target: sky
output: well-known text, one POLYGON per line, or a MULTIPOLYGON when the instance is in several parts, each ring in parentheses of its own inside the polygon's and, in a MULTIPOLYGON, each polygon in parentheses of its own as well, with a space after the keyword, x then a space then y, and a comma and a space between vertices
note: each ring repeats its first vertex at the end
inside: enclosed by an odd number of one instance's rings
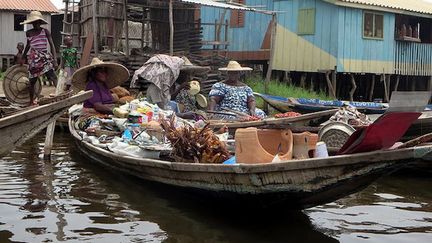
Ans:
MULTIPOLYGON (((58 9, 64 8, 64 5, 63 0, 51 0, 58 9)), ((432 0, 424 0, 422 1, 431 2, 432 4, 432 0)), ((79 2, 79 0, 76 0, 76 2, 79 2)))
MULTIPOLYGON (((63 0, 51 0, 51 3, 52 1, 54 5, 59 9, 60 9, 64 8, 64 4, 63 0)), ((75 2, 79 2, 79 0, 75 0, 75 2)), ((72 2, 72 0, 69 1, 72 2)), ((431 1, 432 1, 432 0, 429 0, 431 1)))

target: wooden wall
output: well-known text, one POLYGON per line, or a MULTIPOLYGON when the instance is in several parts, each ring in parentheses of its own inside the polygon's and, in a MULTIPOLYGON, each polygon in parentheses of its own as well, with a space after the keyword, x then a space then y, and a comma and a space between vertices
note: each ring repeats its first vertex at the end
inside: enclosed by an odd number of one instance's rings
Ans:
MULTIPOLYGON (((226 35, 229 44, 227 48, 229 52, 227 56, 231 55, 232 59, 243 60, 268 60, 269 56, 269 42, 265 40, 270 21, 272 16, 261 13, 245 11, 243 21, 245 25, 239 27, 229 26, 227 33, 223 26, 220 35, 222 41, 226 35)), ((232 10, 228 10, 210 7, 201 6, 200 16, 203 29, 203 41, 215 41, 215 21, 230 24, 231 15, 232 10), (221 22, 221 17, 223 18, 221 22)), ((260 6, 260 9, 265 10, 269 10, 273 9, 273 0, 245 0, 245 4, 249 6, 260 6)), ((212 49, 213 45, 209 45, 202 47, 205 49, 212 49)), ((224 49, 226 46, 221 45, 219 49, 224 49)))
MULTIPOLYGON (((25 45, 26 41, 25 31, 14 31, 14 14, 27 14, 22 12, 4 11, 0 11, 0 54, 16 54, 17 52, 16 46, 18 42, 23 42, 25 45)), ((43 14, 44 19, 50 24, 42 26, 50 31, 51 16, 48 14, 43 14)), ((32 25, 25 25, 24 30, 32 28, 32 25)))

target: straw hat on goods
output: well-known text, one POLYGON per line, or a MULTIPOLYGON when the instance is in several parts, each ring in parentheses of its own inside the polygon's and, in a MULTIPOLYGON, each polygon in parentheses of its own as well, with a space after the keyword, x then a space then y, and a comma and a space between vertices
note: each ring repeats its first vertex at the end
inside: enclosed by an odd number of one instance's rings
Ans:
POLYGON ((190 87, 189 92, 191 95, 195 95, 199 93, 200 91, 200 83, 197 81, 194 80, 189 82, 190 87))
POLYGON ((182 58, 184 61, 184 63, 180 69, 180 71, 184 72, 195 73, 202 73, 210 71, 210 69, 209 67, 199 66, 192 64, 188 58, 184 56, 182 58))
POLYGON ((88 65, 78 69, 72 76, 72 82, 73 86, 79 90, 85 90, 87 83, 88 76, 88 72, 94 68, 103 67, 107 68, 107 73, 108 77, 106 83, 107 87, 110 89, 120 85, 129 79, 129 72, 127 68, 120 64, 115 63, 111 62, 104 62, 97 58, 93 58, 91 63, 88 65))
POLYGON ((224 71, 250 71, 253 69, 248 67, 243 67, 236 61, 229 61, 228 66, 224 68, 220 68, 217 70, 224 71))
POLYGON ((205 108, 207 107, 208 103, 208 102, 205 96, 201 94, 197 94, 196 97, 196 101, 200 107, 205 108))
POLYGON ((23 25, 26 24, 30 24, 34 22, 39 21, 43 22, 43 24, 48 24, 48 23, 43 17, 41 13, 42 12, 36 11, 31 11, 27 19, 19 24, 23 25))

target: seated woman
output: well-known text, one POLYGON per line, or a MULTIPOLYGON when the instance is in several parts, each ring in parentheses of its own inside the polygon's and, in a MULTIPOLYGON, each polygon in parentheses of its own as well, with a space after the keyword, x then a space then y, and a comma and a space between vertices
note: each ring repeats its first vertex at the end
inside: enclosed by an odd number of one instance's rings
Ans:
MULTIPOLYGON (((264 112, 256 107, 256 104, 252 89, 240 81, 241 71, 251 70, 253 69, 246 67, 241 67, 239 63, 231 60, 226 68, 218 68, 222 71, 227 71, 227 80, 220 82, 214 84, 209 94, 210 101, 209 108, 210 111, 223 111, 228 112, 231 110, 241 112, 253 116, 257 116, 263 118, 266 116, 264 112)), ((217 114, 213 117, 220 119, 235 119, 235 116, 217 114)))
POLYGON ((74 87, 79 90, 93 90, 93 96, 84 102, 85 111, 90 112, 95 112, 105 114, 112 114, 112 110, 114 106, 114 100, 111 94, 110 89, 124 83, 129 77, 129 72, 127 68, 120 64, 109 62, 104 62, 97 58, 93 58, 91 64, 77 70, 72 77, 72 83, 74 87))

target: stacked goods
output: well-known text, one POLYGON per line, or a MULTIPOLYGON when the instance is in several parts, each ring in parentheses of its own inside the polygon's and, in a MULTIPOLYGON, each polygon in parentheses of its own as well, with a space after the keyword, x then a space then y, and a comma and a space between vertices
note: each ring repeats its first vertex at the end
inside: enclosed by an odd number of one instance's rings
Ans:
POLYGON ((284 113, 275 114, 274 116, 275 118, 279 118, 294 117, 300 116, 302 114, 295 112, 286 112, 284 113))
POLYGON ((196 128, 188 124, 182 127, 176 128, 175 126, 174 117, 170 120, 162 120, 161 125, 165 132, 166 138, 170 141, 173 148, 172 153, 174 157, 177 157, 184 161, 192 161, 196 163, 221 163, 227 160, 230 156, 228 151, 225 146, 207 125, 202 128, 196 128))
POLYGON ((244 122, 253 121, 258 121, 262 119, 258 116, 245 116, 241 118, 240 121, 244 122))

